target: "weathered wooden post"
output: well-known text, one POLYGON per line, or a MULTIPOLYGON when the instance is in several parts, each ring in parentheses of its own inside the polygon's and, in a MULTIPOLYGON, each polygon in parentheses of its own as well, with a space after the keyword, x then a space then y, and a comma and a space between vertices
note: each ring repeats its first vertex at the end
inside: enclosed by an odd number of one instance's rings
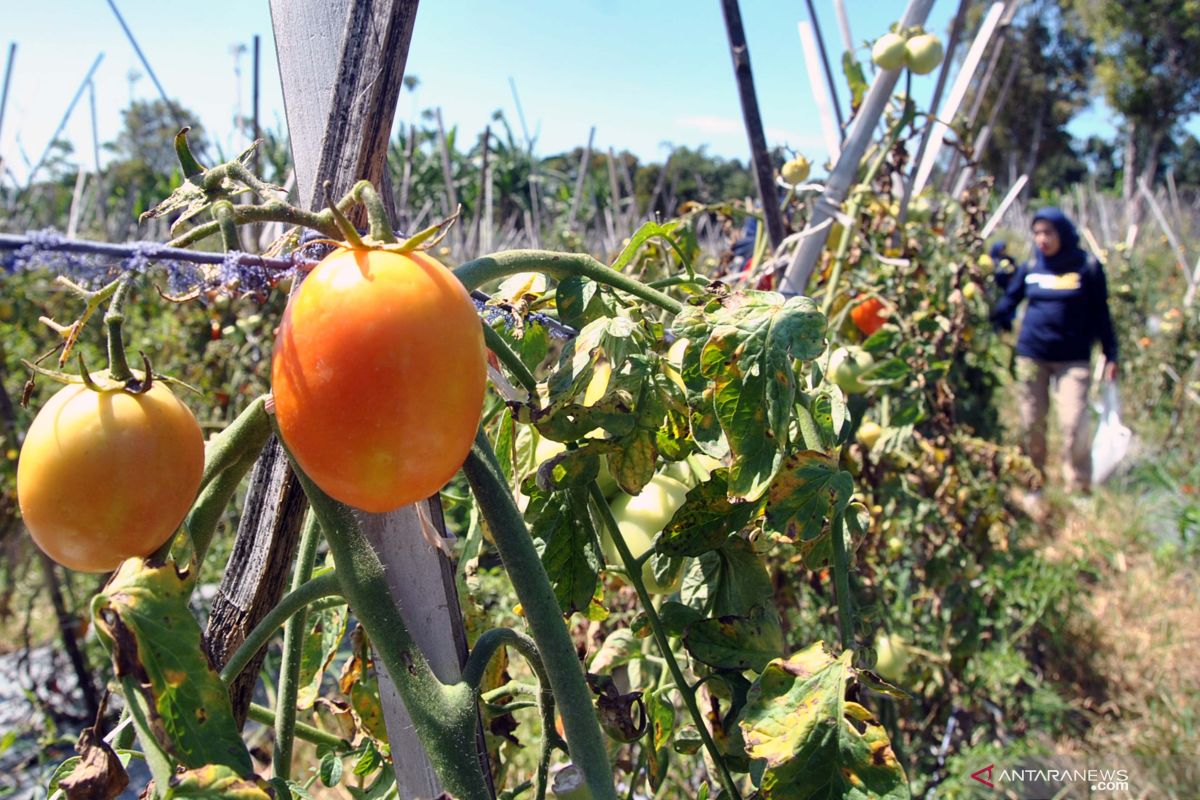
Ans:
MULTIPOLYGON (((271 10, 300 203, 311 209, 324 206, 323 183, 330 180, 333 194, 340 195, 362 178, 377 184, 393 217, 391 185, 387 179, 387 147, 419 0, 394 0, 372 3, 365 0, 271 0, 271 10)), ((277 442, 271 441, 256 466, 236 546, 247 557, 233 560, 206 635, 214 655, 231 652, 287 585, 286 574, 293 558, 304 500, 277 442), (233 606, 235 621, 216 612, 221 605, 233 606)), ((387 570, 391 593, 439 679, 449 683, 457 679, 467 650, 451 568, 442 553, 426 544, 423 526, 442 528, 440 502, 436 498, 389 514, 362 514, 359 521, 387 570)), ((420 799, 437 797, 442 791, 389 676, 380 674, 380 688, 400 797, 420 799)), ((247 670, 252 689, 258 665, 247 670)))

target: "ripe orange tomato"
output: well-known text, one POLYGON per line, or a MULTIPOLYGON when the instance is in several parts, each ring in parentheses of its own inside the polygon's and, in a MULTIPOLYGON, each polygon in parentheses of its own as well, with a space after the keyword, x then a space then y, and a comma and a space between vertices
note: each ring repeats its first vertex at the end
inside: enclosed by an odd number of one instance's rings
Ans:
POLYGON ((128 557, 150 555, 168 539, 186 516, 200 485, 204 462, 204 438, 192 412, 160 381, 140 395, 122 391, 96 392, 82 385, 70 385, 57 392, 36 415, 23 444, 17 471, 18 500, 26 526, 37 545, 56 562, 75 570, 94 573, 112 570, 128 557))
POLYGON ((271 383, 281 437, 304 472, 325 492, 337 500, 370 512, 387 512, 433 495, 451 478, 468 455, 481 417, 486 380, 486 354, 481 323, 468 292, 448 269, 424 253, 339 249, 318 264, 291 299, 276 336, 271 383))
POLYGON ((853 322, 863 334, 869 336, 873 334, 884 324, 885 320, 880 313, 884 307, 882 301, 877 298, 869 298, 851 309, 850 315, 853 322))

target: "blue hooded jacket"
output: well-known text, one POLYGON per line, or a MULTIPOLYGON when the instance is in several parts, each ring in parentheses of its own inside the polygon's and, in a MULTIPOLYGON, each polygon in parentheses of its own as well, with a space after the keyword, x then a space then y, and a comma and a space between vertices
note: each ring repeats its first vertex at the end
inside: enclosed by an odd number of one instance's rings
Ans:
POLYGON ((1016 348, 1017 354, 1042 361, 1059 362, 1090 360, 1093 343, 1099 339, 1107 361, 1117 362, 1117 343, 1107 302, 1107 286, 1103 268, 1079 246, 1079 236, 1074 225, 1059 208, 1047 207, 1037 212, 1032 221, 1046 221, 1054 226, 1060 238, 1060 249, 1052 256, 1045 256, 1039 251, 1012 276, 1005 293, 993 310, 992 319, 999 327, 1009 331, 1021 300, 1028 300, 1016 348))

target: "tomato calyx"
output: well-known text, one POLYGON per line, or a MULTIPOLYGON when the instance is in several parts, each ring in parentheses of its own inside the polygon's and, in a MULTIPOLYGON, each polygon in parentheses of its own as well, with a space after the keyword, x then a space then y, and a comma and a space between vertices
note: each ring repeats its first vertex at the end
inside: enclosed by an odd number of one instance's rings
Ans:
POLYGON ((203 394, 199 389, 179 379, 154 373, 150 359, 144 351, 139 351, 143 361, 144 370, 130 370, 130 377, 125 380, 115 380, 111 378, 108 370, 93 372, 88 368, 82 354, 77 354, 78 371, 73 374, 45 368, 36 363, 23 359, 21 363, 33 373, 27 384, 23 398, 23 407, 27 405, 28 396, 32 394, 32 388, 35 376, 42 376, 62 385, 82 384, 92 391, 99 393, 123 392, 135 395, 145 394, 158 382, 182 388, 202 396, 203 394))
POLYGON ((463 212, 461 203, 450 217, 443 219, 407 238, 397 241, 391 231, 386 219, 377 219, 380 210, 375 207, 377 199, 372 188, 369 197, 361 183, 355 189, 351 196, 357 193, 367 208, 370 226, 369 234, 361 234, 340 209, 332 196, 330 181, 326 181, 323 186, 327 207, 344 239, 340 241, 326 238, 309 241, 306 246, 321 244, 358 251, 376 250, 403 254, 416 251, 428 251, 440 245, 463 212))

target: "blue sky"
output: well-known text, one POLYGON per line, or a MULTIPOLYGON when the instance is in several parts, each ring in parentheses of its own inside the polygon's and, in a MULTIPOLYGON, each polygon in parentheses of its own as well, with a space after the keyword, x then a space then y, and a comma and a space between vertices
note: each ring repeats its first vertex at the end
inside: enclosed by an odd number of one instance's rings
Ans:
MULTIPOLYGON (((629 149, 643 159, 662 158, 665 143, 706 147, 712 153, 745 159, 747 149, 718 0, 424 0, 418 14, 407 70, 421 79, 416 93, 402 93, 397 117, 412 120, 422 109, 441 106, 446 123, 472 138, 486 126, 494 110, 503 109, 520 135, 509 79, 515 81, 529 126, 538 136, 538 151, 544 155, 583 144, 595 124, 597 148, 629 149)), ((120 111, 132 97, 151 98, 157 94, 147 75, 130 82, 130 72, 144 72, 105 0, 43 0, 34 4, 8 0, 0 35, 0 60, 13 40, 18 46, 8 104, 0 137, 0 155, 19 180, 28 172, 23 155, 36 162, 97 53, 106 55, 96 75, 97 124, 101 141, 111 140, 120 128, 120 111)), ((226 154, 245 144, 231 129, 235 112, 250 112, 250 53, 240 58, 240 77, 235 71, 234 48, 262 35, 261 117, 265 126, 283 126, 282 106, 267 0, 210 0, 202 5, 144 0, 116 0, 168 94, 196 112, 226 154)), ((826 156, 796 26, 806 7, 796 0, 742 0, 742 9, 768 142, 802 150, 819 163, 826 156)), ((877 36, 904 11, 906 0, 847 0, 852 36, 857 45, 877 36)), ((91 166, 92 135, 86 92, 64 133, 83 164, 91 166)), ((832 0, 815 0, 827 46, 839 55, 843 47, 832 0)), ((937 0, 927 27, 945 34, 957 2, 937 0)), ((1084 132, 1112 130, 1107 111, 1100 107, 1079 124, 1084 132)), ((932 77, 915 82, 913 94, 926 100, 933 91, 932 77)))

